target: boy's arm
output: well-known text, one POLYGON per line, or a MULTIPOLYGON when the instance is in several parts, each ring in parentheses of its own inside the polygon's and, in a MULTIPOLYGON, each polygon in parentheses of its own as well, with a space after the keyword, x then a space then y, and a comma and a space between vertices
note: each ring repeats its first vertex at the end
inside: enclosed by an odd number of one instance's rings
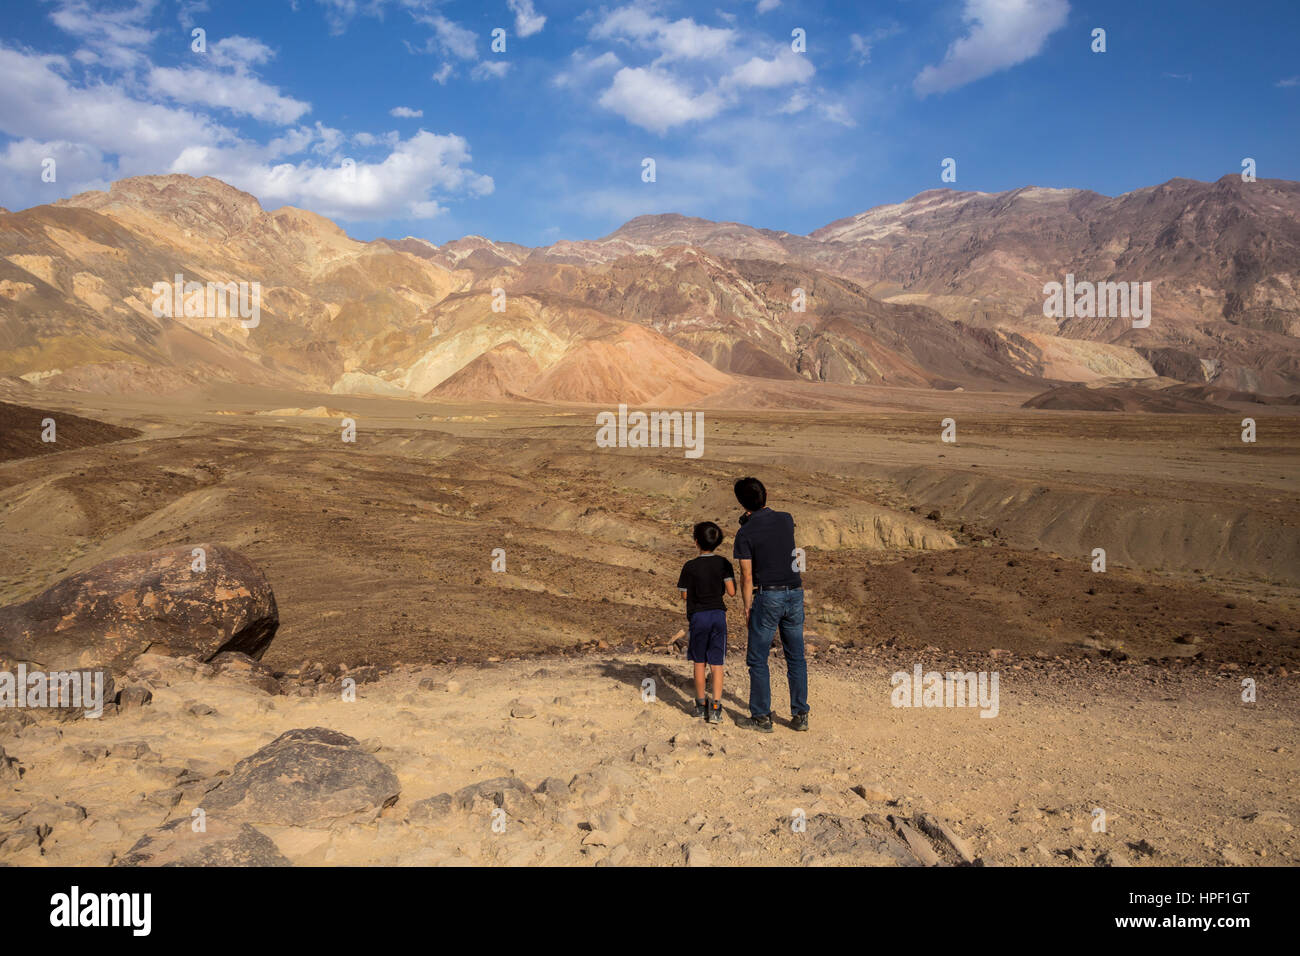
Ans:
POLYGON ((740 589, 745 616, 747 620, 752 606, 753 592, 753 560, 741 558, 740 562, 742 579, 740 589))
POLYGON ((725 582, 725 591, 728 596, 736 596, 737 591, 734 579, 727 579, 725 582))

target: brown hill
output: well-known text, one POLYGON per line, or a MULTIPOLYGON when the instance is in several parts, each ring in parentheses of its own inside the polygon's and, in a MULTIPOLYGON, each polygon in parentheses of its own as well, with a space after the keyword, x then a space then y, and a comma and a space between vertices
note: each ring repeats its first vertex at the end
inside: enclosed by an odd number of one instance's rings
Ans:
POLYGON ((1066 385, 1053 388, 1031 397, 1021 407, 1062 411, 1099 411, 1206 414, 1228 411, 1221 406, 1184 394, 1175 393, 1170 389, 1155 389, 1130 386, 1108 386, 1091 388, 1080 385, 1066 385))
POLYGON ((136 437, 141 433, 135 429, 105 423, 64 412, 57 412, 0 401, 0 462, 64 451, 136 437), (47 421, 52 419, 54 423, 53 442, 42 441, 47 421))

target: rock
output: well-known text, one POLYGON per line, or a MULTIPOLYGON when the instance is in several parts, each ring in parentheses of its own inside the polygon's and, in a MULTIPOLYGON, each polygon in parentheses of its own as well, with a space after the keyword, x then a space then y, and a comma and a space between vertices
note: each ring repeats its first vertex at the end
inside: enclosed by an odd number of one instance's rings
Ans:
POLYGON ((1132 843, 1128 844, 1131 849, 1140 855, 1147 856, 1154 856, 1157 852, 1154 846, 1144 838, 1136 843, 1132 843))
POLYGON ((453 798, 455 807, 460 810, 471 811, 475 809, 475 804, 481 801, 490 807, 504 808, 509 816, 520 818, 531 815, 539 807, 531 789, 523 781, 516 777, 499 777, 473 784, 459 790, 455 793, 453 798))
POLYGON ((274 696, 283 694, 283 687, 270 667, 244 653, 235 651, 223 651, 212 658, 211 663, 215 669, 217 676, 230 678, 247 684, 274 696))
POLYGON ((0 838, 0 851, 7 853, 16 853, 30 848, 39 846, 45 835, 42 831, 35 826, 24 826, 0 838))
POLYGON ((130 685, 122 689, 118 696, 118 707, 119 713, 128 713, 136 710, 140 710, 152 703, 153 695, 150 689, 142 685, 130 685))
POLYGON ((952 850, 964 863, 971 864, 975 862, 975 855, 967 842, 955 833, 951 827, 943 820, 931 814, 925 813, 915 815, 914 820, 920 830, 933 839, 952 850))
POLYGON ((623 843, 629 830, 628 822, 615 810, 606 810, 601 813, 593 824, 593 828, 586 834, 581 841, 583 845, 594 846, 615 847, 623 843))
POLYGON ((239 824, 210 816, 206 819, 206 831, 195 833, 190 818, 177 819, 145 834, 115 865, 125 867, 145 866, 228 867, 248 866, 267 867, 282 867, 292 865, 271 839, 247 823, 239 824))
POLYGON ((419 824, 440 823, 454 810, 454 799, 451 794, 442 793, 413 803, 408 809, 407 818, 409 822, 419 824))
POLYGON ((108 667, 119 673, 147 649, 207 660, 224 651, 239 651, 259 659, 273 638, 279 622, 274 594, 262 573, 241 554, 221 545, 205 544, 206 571, 191 571, 193 547, 189 546, 124 555, 70 576, 30 600, 0 608, 0 654, 37 664, 48 670, 76 667, 108 667))
POLYGON ((912 853, 923 866, 935 866, 940 865, 942 861, 929 842, 906 821, 899 817, 889 816, 889 820, 895 827, 900 836, 904 839, 912 853))
POLYGON ((1119 867, 1124 868, 1131 867, 1132 864, 1122 852, 1116 849, 1111 849, 1098 855, 1095 865, 1101 867, 1119 867))
POLYGON ((1289 818, 1284 812, 1273 810, 1264 810, 1251 812, 1245 816, 1245 821, 1262 825, 1275 826, 1287 831, 1291 829, 1289 818))
POLYGON ((188 705, 187 712, 196 717, 208 716, 216 714, 216 710, 204 702, 195 702, 188 705))
POLYGON ((573 801, 574 796, 568 784, 560 778, 551 777, 542 781, 535 792, 543 797, 549 805, 558 806, 565 806, 573 801))
POLYGON ((877 783, 871 783, 869 784, 857 785, 851 788, 853 792, 865 800, 872 802, 889 802, 892 798, 890 793, 877 783))
POLYGON ((354 738, 323 727, 290 730, 237 764, 230 776, 222 780, 204 799, 203 806, 211 816, 220 809, 228 819, 294 826, 326 825, 342 818, 373 817, 397 800, 401 786, 392 770, 372 755, 364 752, 354 738))
POLYGON ((24 769, 16 758, 7 756, 2 746, 0 746, 0 781, 15 783, 19 781, 24 773, 24 769))
POLYGON ((511 716, 515 718, 527 719, 536 717, 537 713, 537 702, 532 700, 522 700, 518 699, 511 702, 511 716))
POLYGON ((709 851, 703 843, 696 841, 684 845, 683 849, 685 857, 686 867, 707 867, 712 865, 712 857, 709 851))

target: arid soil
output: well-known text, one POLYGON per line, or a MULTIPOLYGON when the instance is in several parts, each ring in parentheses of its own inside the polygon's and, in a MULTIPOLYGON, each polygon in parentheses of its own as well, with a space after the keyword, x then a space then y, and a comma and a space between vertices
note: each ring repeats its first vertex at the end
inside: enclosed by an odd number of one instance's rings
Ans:
MULTIPOLYGON (((786 863, 916 862, 916 852, 900 853, 890 816, 919 828, 923 812, 945 819, 985 863, 1295 863, 1300 625, 1300 418, 1288 407, 1160 416, 1021 410, 1024 394, 871 391, 800 412, 706 410, 705 453, 596 448, 593 408, 447 403, 222 387, 176 399, 41 393, 44 405, 140 433, 120 441, 0 462, 0 603, 27 599, 67 575, 123 553, 204 541, 224 543, 250 558, 273 585, 282 624, 264 659, 289 697, 197 672, 155 679, 151 705, 94 721, 35 724, 7 731, 4 748, 25 770, 3 798, 9 833, 42 801, 79 804, 34 845, 0 846, 10 862, 107 863, 123 856, 147 829, 187 815, 205 785, 284 731, 321 725, 352 736, 397 774, 402 796, 363 825, 261 828, 292 863, 471 862, 786 863), (686 715, 685 664, 672 642, 686 622, 673 587, 696 520, 715 519, 731 539, 736 527, 735 476, 761 475, 776 507, 793 512, 805 559, 814 728, 765 737, 734 726, 747 690, 739 604, 731 605, 728 720, 710 729, 686 715), (891 708, 889 674, 913 668, 1000 672, 1001 710, 891 708), (532 797, 494 834, 481 801, 407 823, 413 802, 509 775, 531 787, 557 777, 571 793, 532 797), (342 702, 334 679, 369 663, 356 703, 342 702), (1259 441, 1240 441, 1244 416, 1257 418, 1259 441), (957 442, 940 441, 941 418, 956 419, 957 442), (658 703, 642 704, 640 683, 657 680, 658 703), (356 420, 356 442, 343 442, 341 414, 356 420), (1092 832, 1092 808, 1107 810, 1107 832, 1092 832), (807 832, 790 831, 794 809, 806 811, 807 832), (1095 548, 1106 549, 1106 572, 1092 571, 1095 548), (1246 677, 1258 688, 1254 704, 1240 699, 1246 677), (504 549, 505 571, 493 571, 494 549, 504 549), (614 844, 584 838, 614 829, 614 844)), ((779 651, 774 651, 774 700, 785 715, 779 651)), ((943 861, 961 862, 933 839, 943 861)))
MULTIPOLYGON (((355 701, 344 701, 336 684, 285 684, 299 696, 272 696, 247 684, 210 677, 211 669, 150 666, 153 703, 118 716, 23 728, 4 742, 23 774, 0 798, 0 819, 9 834, 0 861, 21 865, 111 865, 166 821, 176 821, 186 845, 194 816, 237 762, 290 728, 326 727, 347 734, 395 774, 401 790, 392 804, 306 825, 251 819, 285 859, 297 865, 625 864, 864 865, 961 864, 943 840, 926 837, 916 852, 895 836, 891 821, 943 820, 974 860, 987 865, 1246 865, 1299 863, 1295 681, 1261 677, 1257 703, 1242 703, 1237 674, 1196 674, 1082 662, 1067 666, 995 662, 1001 674, 999 716, 988 720, 973 709, 891 707, 889 668, 910 664, 863 658, 819 659, 812 672, 812 729, 797 735, 781 719, 770 737, 742 728, 743 678, 726 693, 724 723, 711 727, 689 715, 684 665, 666 655, 597 654, 563 660, 411 668, 359 685, 355 701), (502 778, 519 780, 526 792, 506 794, 503 816, 472 788, 501 786, 502 778), (642 700, 645 679, 655 681, 654 701, 642 700)), ((231 827, 223 810, 208 808, 205 826, 216 838, 231 827)), ((773 686, 779 714, 786 714, 784 678, 778 667, 773 686)), ((940 655, 920 654, 924 666, 944 666, 940 655)))

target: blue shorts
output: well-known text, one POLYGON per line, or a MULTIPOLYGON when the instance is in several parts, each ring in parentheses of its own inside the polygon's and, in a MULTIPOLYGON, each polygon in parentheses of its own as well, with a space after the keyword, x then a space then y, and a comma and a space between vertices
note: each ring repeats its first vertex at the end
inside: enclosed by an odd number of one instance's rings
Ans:
POLYGON ((698 610, 690 616, 687 660, 698 663, 706 663, 717 666, 723 666, 726 649, 727 631, 725 610, 698 610))

